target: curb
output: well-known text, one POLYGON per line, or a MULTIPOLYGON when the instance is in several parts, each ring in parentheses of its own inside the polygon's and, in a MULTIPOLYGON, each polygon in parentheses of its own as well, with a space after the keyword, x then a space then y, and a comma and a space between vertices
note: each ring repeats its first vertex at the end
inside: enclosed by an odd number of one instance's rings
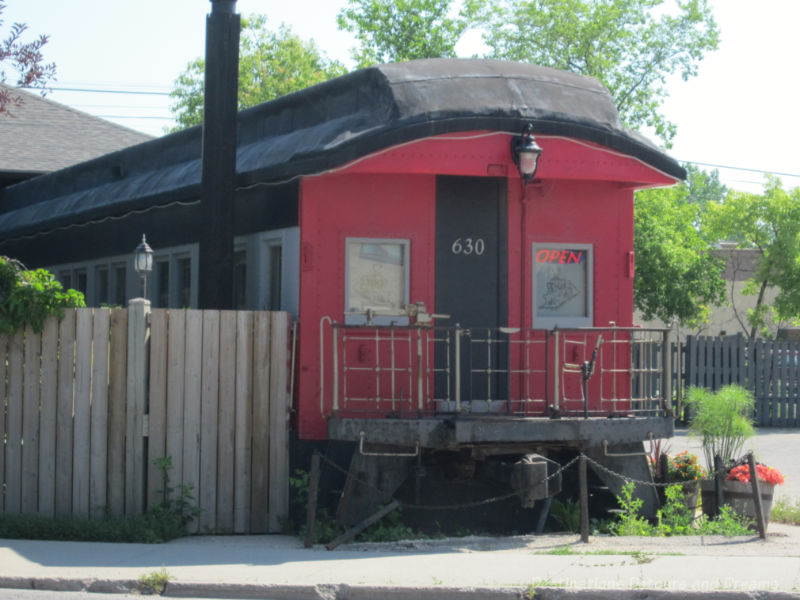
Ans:
MULTIPOLYGON (((800 594, 775 591, 708 591, 629 589, 572 589, 548 587, 529 587, 517 586, 502 588, 476 587, 406 587, 338 584, 322 585, 301 585, 169 582, 161 596, 180 598, 221 598, 235 600, 248 600, 269 598, 269 600, 372 600, 379 598, 386 600, 535 600, 800 600, 800 594)), ((137 580, 34 578, 0 576, 0 588, 49 591, 82 592, 113 594, 141 594, 137 580)))

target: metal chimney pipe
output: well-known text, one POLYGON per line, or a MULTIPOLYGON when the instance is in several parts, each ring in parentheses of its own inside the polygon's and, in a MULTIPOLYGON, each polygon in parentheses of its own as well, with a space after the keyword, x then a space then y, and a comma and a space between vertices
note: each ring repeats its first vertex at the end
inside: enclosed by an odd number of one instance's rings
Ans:
POLYGON ((199 306, 205 309, 233 309, 233 267, 234 209, 236 166, 240 18, 235 12, 236 0, 211 0, 212 10, 207 18, 206 39, 204 113, 202 143, 202 167, 201 200, 202 227, 199 246, 199 306))

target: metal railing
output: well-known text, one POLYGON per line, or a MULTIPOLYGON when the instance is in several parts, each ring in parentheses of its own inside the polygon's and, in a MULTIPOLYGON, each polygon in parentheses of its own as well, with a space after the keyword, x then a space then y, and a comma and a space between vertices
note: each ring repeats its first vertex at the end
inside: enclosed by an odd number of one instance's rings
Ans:
POLYGON ((444 413, 483 413, 532 416, 558 415, 599 416, 634 414, 664 414, 671 398, 671 354, 667 350, 669 330, 613 327, 522 331, 518 328, 485 328, 435 327, 425 323, 405 326, 352 325, 338 324, 325 317, 321 324, 321 412, 407 417, 444 413))

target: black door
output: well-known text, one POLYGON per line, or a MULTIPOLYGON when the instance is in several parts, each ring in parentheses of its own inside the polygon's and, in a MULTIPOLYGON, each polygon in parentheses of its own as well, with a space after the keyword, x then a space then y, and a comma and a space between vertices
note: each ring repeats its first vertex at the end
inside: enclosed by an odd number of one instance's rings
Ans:
MULTIPOLYGON (((461 366, 461 397, 462 401, 494 399, 504 399, 504 377, 487 376, 485 371, 501 369, 507 364, 507 346, 481 342, 497 334, 496 328, 507 324, 507 283, 506 180, 496 178, 439 176, 437 180, 436 219, 435 312, 451 315, 449 320, 438 320, 437 324, 457 325, 469 331, 460 344, 461 366)), ((454 399, 455 349, 452 343, 449 348, 451 373, 449 377, 449 399, 454 399)), ((447 393, 447 377, 441 375, 436 378, 436 398, 444 398, 447 393)), ((447 349, 439 348, 436 355, 437 370, 447 367, 447 349)))

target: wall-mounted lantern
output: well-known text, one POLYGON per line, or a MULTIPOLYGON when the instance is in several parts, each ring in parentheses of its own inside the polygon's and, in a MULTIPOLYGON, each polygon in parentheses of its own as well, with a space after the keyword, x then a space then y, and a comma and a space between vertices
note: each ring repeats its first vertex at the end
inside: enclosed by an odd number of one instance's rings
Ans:
POLYGON ((541 147, 537 144, 532 134, 533 126, 529 123, 521 135, 513 137, 511 141, 511 150, 513 159, 519 171, 525 185, 531 182, 537 171, 539 159, 543 151, 541 147))
POLYGON ((134 268, 137 274, 139 274, 142 280, 142 297, 146 299, 146 284, 148 274, 152 271, 153 261, 153 251, 147 243, 144 234, 143 234, 141 243, 137 247, 135 250, 134 261, 134 268))

